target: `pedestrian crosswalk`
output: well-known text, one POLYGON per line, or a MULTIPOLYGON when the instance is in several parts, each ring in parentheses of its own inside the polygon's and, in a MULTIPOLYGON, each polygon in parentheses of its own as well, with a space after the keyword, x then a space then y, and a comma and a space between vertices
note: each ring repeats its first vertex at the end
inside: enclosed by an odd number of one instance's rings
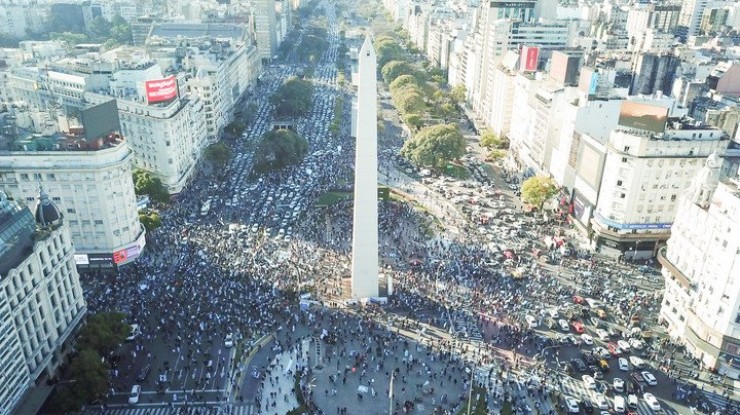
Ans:
POLYGON ((137 405, 120 408, 96 409, 90 409, 84 412, 85 415, 255 415, 259 414, 258 408, 253 405, 222 405, 200 406, 182 406, 154 405, 137 405))

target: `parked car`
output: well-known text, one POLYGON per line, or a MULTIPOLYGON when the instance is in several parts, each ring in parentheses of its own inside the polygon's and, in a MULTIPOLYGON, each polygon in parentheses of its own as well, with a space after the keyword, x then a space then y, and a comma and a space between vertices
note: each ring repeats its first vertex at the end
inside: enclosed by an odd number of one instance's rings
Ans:
POLYGON ((625 358, 619 358, 618 362, 619 368, 622 371, 629 371, 629 364, 627 359, 625 358))
POLYGON ((643 377, 648 385, 652 386, 656 386, 657 384, 657 380, 654 375, 647 371, 642 371, 644 372, 641 372, 642 377, 643 377))

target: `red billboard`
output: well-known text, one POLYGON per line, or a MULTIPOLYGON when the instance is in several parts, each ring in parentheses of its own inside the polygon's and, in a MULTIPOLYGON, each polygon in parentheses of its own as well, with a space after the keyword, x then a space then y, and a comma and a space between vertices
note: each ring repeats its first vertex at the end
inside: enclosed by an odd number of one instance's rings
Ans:
POLYGON ((539 48, 531 46, 522 46, 520 57, 520 70, 523 72, 535 72, 537 71, 539 52, 539 48))
POLYGON ((145 81, 147 102, 150 104, 169 100, 177 96, 177 82, 175 76, 170 76, 163 79, 145 81))

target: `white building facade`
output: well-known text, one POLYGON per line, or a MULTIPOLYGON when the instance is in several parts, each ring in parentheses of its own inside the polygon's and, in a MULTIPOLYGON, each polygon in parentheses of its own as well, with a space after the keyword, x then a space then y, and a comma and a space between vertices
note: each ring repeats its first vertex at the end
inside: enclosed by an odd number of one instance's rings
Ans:
POLYGON ((67 224, 59 217, 48 223, 40 222, 41 216, 58 213, 53 207, 49 211, 47 195, 42 194, 40 202, 45 206, 37 206, 35 215, 25 207, 14 201, 8 200, 4 192, 0 191, 0 214, 4 222, 0 229, 0 259, 4 263, 0 270, 0 327, 4 328, 0 343, 4 352, 0 357, 0 372, 2 379, 0 390, 0 413, 11 413, 25 391, 36 382, 42 382, 53 374, 63 361, 64 354, 71 350, 70 336, 85 315, 86 307, 74 259, 74 249, 67 224))
POLYGON ((78 264, 84 266, 104 266, 122 265, 134 260, 143 250, 145 243, 145 231, 139 220, 132 173, 133 152, 124 140, 116 145, 96 151, 12 151, 0 153, 0 185, 17 197, 30 201, 34 200, 40 184, 53 196, 53 200, 66 217, 78 257, 78 264))
POLYGON ((663 266, 662 270, 666 286, 660 313, 661 321, 667 325, 669 334, 676 340, 685 345, 688 352, 701 361, 703 367, 714 370, 735 380, 740 374, 740 281, 737 277, 740 273, 740 177, 724 181, 719 181, 720 161, 714 154, 706 162, 705 166, 695 177, 691 187, 681 197, 676 218, 666 250, 660 252, 658 259, 663 266))
POLYGON ((729 143, 724 132, 716 128, 701 125, 691 119, 668 119, 668 126, 662 134, 633 128, 618 127, 611 132, 607 146, 607 152, 597 206, 591 223, 595 234, 596 245, 606 254, 623 255, 629 260, 653 257, 658 246, 668 239, 676 211, 679 195, 689 187, 692 179, 701 166, 704 159, 715 152, 722 153, 729 143))

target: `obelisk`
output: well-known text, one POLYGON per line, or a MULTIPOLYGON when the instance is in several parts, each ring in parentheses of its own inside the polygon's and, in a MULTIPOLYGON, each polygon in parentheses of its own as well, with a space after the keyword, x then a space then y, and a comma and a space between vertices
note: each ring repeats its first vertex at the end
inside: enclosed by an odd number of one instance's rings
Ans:
POLYGON ((377 174, 377 95, 376 74, 377 68, 376 55, 369 35, 365 39, 359 54, 358 76, 356 150, 354 192, 352 258, 352 298, 357 299, 378 296, 379 286, 378 263, 378 207, 377 174))

